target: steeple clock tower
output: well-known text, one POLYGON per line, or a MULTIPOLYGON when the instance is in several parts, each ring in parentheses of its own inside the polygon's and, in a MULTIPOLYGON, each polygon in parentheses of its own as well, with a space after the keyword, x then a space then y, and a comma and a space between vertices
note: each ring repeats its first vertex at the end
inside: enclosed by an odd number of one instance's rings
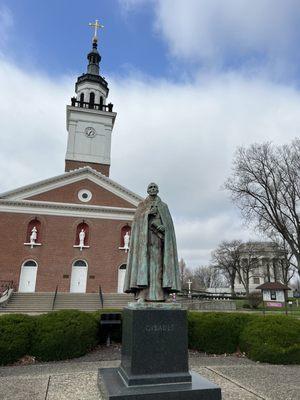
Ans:
POLYGON ((101 57, 97 49, 98 42, 97 33, 97 29, 104 27, 97 22, 88 24, 96 29, 92 41, 92 49, 87 56, 88 61, 87 72, 78 78, 75 87, 76 97, 71 98, 71 105, 67 105, 67 125, 68 137, 67 150, 65 160, 65 171, 73 170, 88 165, 105 175, 109 177, 111 145, 111 135, 116 115, 113 111, 113 104, 107 104, 107 99, 109 91, 107 81, 99 74, 99 65, 101 57))

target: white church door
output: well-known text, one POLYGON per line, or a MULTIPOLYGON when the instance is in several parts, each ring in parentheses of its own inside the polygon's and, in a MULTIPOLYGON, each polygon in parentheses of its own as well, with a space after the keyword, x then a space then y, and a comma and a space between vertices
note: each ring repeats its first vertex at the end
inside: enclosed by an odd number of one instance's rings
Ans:
POLYGON ((36 281, 37 271, 38 266, 36 262, 32 260, 30 260, 25 262, 22 266, 21 271, 19 285, 19 292, 27 292, 31 293, 35 292, 36 281))
POLYGON ((88 268, 87 263, 83 260, 78 260, 73 263, 72 270, 71 278, 70 291, 72 293, 85 293, 86 291, 87 277, 88 268))
POLYGON ((126 272, 126 264, 124 264, 120 266, 118 272, 118 293, 124 293, 123 288, 124 288, 124 284, 126 272))

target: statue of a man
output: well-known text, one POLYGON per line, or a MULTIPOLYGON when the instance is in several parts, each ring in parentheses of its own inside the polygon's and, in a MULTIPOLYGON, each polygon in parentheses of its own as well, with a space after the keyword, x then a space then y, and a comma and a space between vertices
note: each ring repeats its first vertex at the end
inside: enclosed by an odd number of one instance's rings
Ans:
POLYGON ((79 245, 80 247, 84 247, 85 232, 84 229, 81 229, 80 233, 79 234, 79 245))
POLYGON ((159 191, 157 184, 149 183, 147 191, 149 196, 143 201, 139 205, 136 211, 132 227, 129 252, 124 287, 124 292, 134 292, 138 301, 165 301, 169 294, 181 291, 176 241, 173 223, 168 207, 157 195, 159 191))
POLYGON ((35 244, 35 243, 37 239, 37 230, 35 226, 34 226, 31 232, 30 238, 30 242, 31 244, 35 244))

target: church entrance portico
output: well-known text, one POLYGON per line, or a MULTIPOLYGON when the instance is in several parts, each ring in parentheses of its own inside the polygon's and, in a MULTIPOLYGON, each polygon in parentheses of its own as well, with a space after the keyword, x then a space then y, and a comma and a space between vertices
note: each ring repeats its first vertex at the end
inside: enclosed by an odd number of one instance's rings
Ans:
POLYGON ((25 262, 22 266, 21 271, 19 283, 19 292, 26 292, 31 293, 35 292, 36 280, 38 264, 33 260, 30 260, 25 262))
POLYGON ((72 268, 71 280, 70 289, 70 293, 86 293, 87 276, 87 272, 88 268, 87 263, 83 260, 78 260, 73 263, 72 268))

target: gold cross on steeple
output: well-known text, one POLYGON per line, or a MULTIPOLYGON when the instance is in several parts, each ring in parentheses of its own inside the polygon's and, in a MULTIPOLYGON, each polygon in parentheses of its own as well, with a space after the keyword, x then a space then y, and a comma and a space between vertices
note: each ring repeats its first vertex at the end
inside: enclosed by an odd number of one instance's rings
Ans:
POLYGON ((97 33, 98 29, 103 28, 104 28, 104 26, 100 24, 98 20, 96 19, 94 23, 89 23, 89 26, 93 27, 95 30, 93 38, 93 40, 98 40, 97 33))

